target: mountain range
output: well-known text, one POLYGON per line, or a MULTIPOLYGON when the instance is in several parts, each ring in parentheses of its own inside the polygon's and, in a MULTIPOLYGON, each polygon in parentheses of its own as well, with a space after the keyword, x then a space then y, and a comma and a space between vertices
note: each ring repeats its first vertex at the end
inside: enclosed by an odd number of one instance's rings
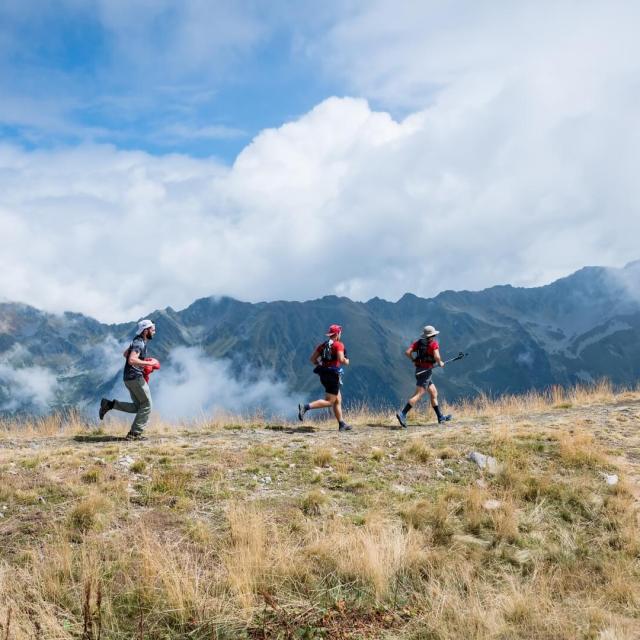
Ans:
MULTIPOLYGON (((621 268, 587 267, 545 286, 524 288, 502 285, 479 291, 445 291, 428 300, 408 293, 394 303, 377 298, 358 303, 344 297, 329 296, 304 302, 283 301, 248 303, 225 297, 201 298, 179 312, 170 307, 150 313, 158 332, 148 352, 166 363, 178 347, 195 348, 208 359, 225 361, 228 373, 249 386, 265 377, 283 382, 291 394, 311 398, 322 391, 307 359, 315 346, 323 340, 327 325, 336 322, 344 327, 343 338, 352 364, 345 373, 344 401, 374 405, 399 405, 413 390, 412 366, 402 353, 426 323, 438 327, 442 354, 446 359, 464 350, 469 356, 434 374, 441 393, 449 400, 485 393, 496 395, 592 381, 605 377, 617 385, 635 384, 640 374, 640 260, 621 268)), ((78 313, 51 314, 20 303, 0 303, 0 412, 8 415, 73 407, 89 407, 118 388, 123 351, 134 334, 135 322, 108 325, 78 313)))

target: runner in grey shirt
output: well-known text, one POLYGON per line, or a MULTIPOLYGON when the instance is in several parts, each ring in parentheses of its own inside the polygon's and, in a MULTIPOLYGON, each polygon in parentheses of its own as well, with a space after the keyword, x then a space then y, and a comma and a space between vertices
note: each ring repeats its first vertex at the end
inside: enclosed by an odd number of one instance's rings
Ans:
POLYGON ((144 377, 143 368, 150 363, 144 361, 147 356, 147 342, 153 339, 156 331, 154 323, 147 318, 138 322, 136 336, 125 353, 126 359, 123 376, 124 383, 128 390, 132 401, 126 402, 102 398, 99 411, 101 421, 107 412, 113 409, 136 414, 126 439, 131 440, 144 439, 143 432, 149 420, 152 406, 151 396, 149 386, 144 377))

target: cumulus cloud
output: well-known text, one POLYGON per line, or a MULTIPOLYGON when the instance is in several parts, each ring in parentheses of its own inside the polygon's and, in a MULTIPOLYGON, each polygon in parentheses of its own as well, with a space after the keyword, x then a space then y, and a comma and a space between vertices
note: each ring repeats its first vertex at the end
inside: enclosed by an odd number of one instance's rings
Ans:
POLYGON ((476 288, 506 281, 525 285, 542 283, 592 261, 616 264, 635 257, 640 216, 631 214, 640 194, 631 174, 632 153, 619 153, 628 144, 615 138, 589 148, 580 145, 589 123, 577 127, 560 149, 551 135, 534 138, 513 120, 494 126, 490 146, 473 145, 467 122, 442 131, 429 108, 398 123, 385 113, 372 111, 364 100, 330 99, 299 120, 261 134, 242 152, 231 169, 210 161, 171 156, 156 158, 140 152, 122 152, 109 147, 84 147, 64 151, 28 152, 9 147, 0 149, 0 289, 8 299, 26 301, 49 310, 74 309, 108 321, 140 317, 155 307, 184 306, 200 295, 225 294, 246 299, 305 299, 333 292, 362 300, 376 295, 394 299, 406 291, 428 296, 446 288, 476 288), (612 158, 608 170, 602 170, 602 157, 612 158))
MULTIPOLYGON (((332 293, 363 299, 378 296, 395 299, 408 290, 425 297, 446 289, 477 288, 505 282, 521 285, 542 284, 587 264, 621 265, 638 257, 640 187, 636 177, 640 136, 637 115, 640 44, 633 30, 637 10, 632 3, 453 3, 377 3, 355 3, 316 44, 303 47, 308 57, 330 61, 326 73, 340 73, 353 92, 371 98, 329 98, 299 118, 260 133, 239 155, 232 166, 175 155, 157 156, 102 146, 32 151, 0 146, 0 291, 7 299, 24 301, 49 310, 74 309, 108 321, 137 318, 158 307, 188 305, 195 297, 226 294, 245 299, 305 299, 332 293)), ((192 64, 204 59, 195 51, 192 64)))
POLYGON ((617 289, 621 291, 620 301, 622 303, 628 301, 632 303, 632 309, 640 304, 640 259, 626 265, 624 269, 613 271, 608 274, 612 291, 617 289))
POLYGON ((246 371, 240 376, 234 374, 230 361, 210 358, 199 348, 180 347, 173 350, 161 370, 153 374, 151 380, 154 409, 166 420, 187 419, 215 415, 219 413, 250 414, 257 412, 264 414, 281 416, 291 414, 295 405, 284 383, 268 377, 268 373, 262 372, 257 377, 254 372, 246 371))
POLYGON ((47 413, 54 402, 59 385, 55 374, 43 367, 35 366, 15 368, 3 361, 0 365, 0 397, 4 397, 4 401, 0 401, 0 411, 10 413, 27 409, 30 413, 47 413))
POLYGON ((111 335, 108 335, 102 342, 96 345, 82 345, 81 347, 84 353, 82 360, 84 368, 95 371, 97 376, 104 380, 108 380, 112 378, 123 369, 125 360, 123 354, 128 345, 121 342, 111 335))

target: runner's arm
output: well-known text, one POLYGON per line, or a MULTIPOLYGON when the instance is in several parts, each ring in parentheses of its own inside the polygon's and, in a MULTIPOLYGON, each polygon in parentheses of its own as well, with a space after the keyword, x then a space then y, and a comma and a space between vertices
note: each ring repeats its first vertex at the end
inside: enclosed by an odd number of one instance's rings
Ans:
POLYGON ((312 364, 317 365, 319 364, 318 359, 320 355, 320 351, 317 347, 313 352, 309 359, 312 364))
POLYGON ((405 352, 405 356, 408 357, 413 363, 414 359, 413 356, 414 350, 412 346, 410 346, 405 352))
POLYGON ((140 359, 139 356, 140 352, 136 350, 131 350, 129 355, 127 361, 130 366, 144 367, 149 363, 144 360, 140 359))
POLYGON ((444 367, 445 365, 442 359, 438 348, 437 350, 434 350, 433 354, 435 361, 436 364, 441 367, 444 367))

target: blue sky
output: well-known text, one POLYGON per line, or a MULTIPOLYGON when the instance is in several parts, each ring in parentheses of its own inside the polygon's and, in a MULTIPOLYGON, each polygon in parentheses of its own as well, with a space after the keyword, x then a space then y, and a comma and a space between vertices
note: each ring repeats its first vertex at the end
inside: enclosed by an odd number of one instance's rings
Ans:
POLYGON ((88 141, 110 143, 124 149, 143 149, 155 154, 177 152, 197 156, 216 156, 230 162, 261 129, 278 126, 305 113, 327 96, 343 94, 346 83, 323 72, 304 48, 311 31, 303 23, 295 24, 296 17, 305 17, 300 7, 288 16, 286 3, 260 4, 249 2, 143 2, 121 3, 95 2, 9 2, 0 7, 2 67, 0 90, 7 103, 1 122, 3 137, 30 148, 72 145, 88 141), (234 35, 225 38, 223 21, 234 35), (122 10, 126 16, 113 15, 122 10))
POLYGON ((334 293, 362 301, 375 296, 396 300, 407 291, 429 297, 445 289, 478 289, 498 284, 539 286, 588 264, 620 266, 639 257, 640 71, 640 5, 623 0, 537 0, 481 2, 474 0, 330 0, 321 4, 310 0, 4 0, 0 5, 0 299, 25 302, 49 311, 79 311, 103 320, 129 320, 157 308, 186 306, 197 297, 224 294, 247 300, 303 300, 334 293))

